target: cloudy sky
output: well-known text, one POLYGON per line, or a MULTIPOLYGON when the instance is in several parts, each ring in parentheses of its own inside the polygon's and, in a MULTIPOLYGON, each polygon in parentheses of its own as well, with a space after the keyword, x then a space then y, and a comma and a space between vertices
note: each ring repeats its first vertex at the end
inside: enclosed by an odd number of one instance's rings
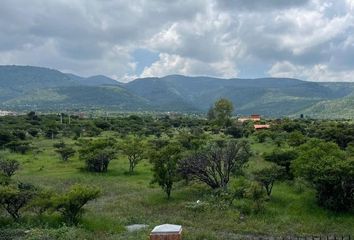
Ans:
POLYGON ((137 77, 162 76, 170 74, 203 75, 231 78, 231 77, 252 78, 268 76, 281 77, 292 77, 314 81, 354 81, 354 0, 170 0, 1 0, 0 11, 0 64, 34 65, 48 67, 85 76, 103 74, 122 81, 128 81, 137 77))

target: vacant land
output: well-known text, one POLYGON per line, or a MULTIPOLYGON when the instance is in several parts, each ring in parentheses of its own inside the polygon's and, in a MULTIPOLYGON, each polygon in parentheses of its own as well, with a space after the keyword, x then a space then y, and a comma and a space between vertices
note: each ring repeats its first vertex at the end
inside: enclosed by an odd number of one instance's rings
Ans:
MULTIPOLYGON (((185 239, 243 239, 247 236, 297 236, 320 235, 354 235, 354 214, 352 210, 336 211, 319 203, 316 198, 318 190, 310 182, 300 178, 276 178, 270 197, 263 192, 253 191, 248 200, 241 197, 229 198, 236 195, 234 186, 245 178, 256 184, 255 171, 275 166, 265 158, 280 149, 284 152, 302 152, 306 143, 318 138, 319 144, 328 144, 329 148, 334 146, 331 142, 336 142, 334 150, 338 152, 338 156, 351 159, 352 153, 350 131, 352 123, 329 121, 302 121, 284 120, 280 122, 268 121, 273 127, 269 130, 254 131, 252 123, 232 123, 230 127, 220 128, 211 121, 195 118, 181 118, 171 119, 164 117, 155 118, 138 116, 104 119, 83 119, 73 118, 71 123, 61 123, 59 116, 44 116, 36 117, 33 112, 27 116, 2 118, 2 147, 7 158, 14 159, 20 163, 20 167, 11 178, 13 182, 29 183, 39 189, 49 190, 61 196, 74 184, 97 187, 101 193, 97 199, 88 202, 84 207, 84 211, 77 224, 66 224, 59 212, 52 209, 38 213, 28 204, 20 210, 21 216, 17 221, 13 220, 4 208, 0 208, 0 239, 146 239, 154 226, 166 223, 183 225, 185 239), (137 165, 133 173, 129 172, 129 161, 122 148, 122 141, 132 134, 141 138, 146 152, 156 151, 147 143, 164 139, 183 146, 183 157, 197 151, 207 143, 234 140, 240 141, 245 140, 249 143, 251 155, 241 172, 232 172, 228 189, 213 189, 204 183, 186 178, 175 179, 170 200, 158 184, 151 184, 155 175, 153 162, 147 153, 137 165), (109 139, 114 140, 118 148, 115 158, 110 161, 107 172, 89 172, 82 157, 82 150, 88 143, 100 140, 109 139), (76 151, 66 162, 61 159, 57 151, 61 143, 76 151), (136 232, 128 232, 125 227, 132 224, 147 224, 149 228, 136 232), (12 139, 10 143, 5 143, 6 139, 12 139), (337 136, 332 133, 344 133, 337 136)), ((353 168, 349 160, 348 170, 353 168)))
MULTIPOLYGON (((41 137, 32 142, 37 151, 24 154, 12 154, 12 157, 20 161, 21 167, 14 179, 54 190, 59 192, 75 183, 81 183, 97 186, 102 190, 102 196, 86 206, 86 212, 77 227, 68 227, 63 225, 56 214, 45 214, 39 217, 26 213, 19 223, 14 223, 6 215, 4 211, 1 215, 1 231, 3 235, 16 236, 21 239, 145 239, 152 227, 159 224, 168 223, 183 225, 184 229, 185 239, 232 239, 233 234, 282 236, 295 235, 354 234, 354 213, 335 213, 317 206, 314 191, 306 187, 302 189, 290 182, 276 183, 270 200, 265 203, 265 208, 257 214, 244 215, 235 209, 213 201, 211 191, 205 185, 198 183, 186 184, 182 182, 177 184, 169 201, 158 186, 150 184, 152 178, 151 165, 147 160, 143 160, 136 168, 136 173, 132 175, 127 174, 128 161, 122 154, 111 162, 107 173, 90 173, 82 170, 83 162, 79 160, 77 154, 67 162, 62 162, 54 151, 53 143, 60 141, 47 139, 41 137), (128 233, 123 227, 130 224, 148 224, 149 228, 140 232, 128 233), (197 208, 191 208, 190 205, 198 200, 205 202, 213 202, 213 206, 205 210, 197 208)), ((248 169, 258 167, 266 163, 262 158, 263 152, 270 151, 275 147, 273 143, 256 143, 254 139, 250 139, 254 154, 249 163, 248 169)), ((77 148, 73 139, 65 138, 66 143, 77 148)), ((114 136, 114 132, 103 132, 101 136, 114 136)))

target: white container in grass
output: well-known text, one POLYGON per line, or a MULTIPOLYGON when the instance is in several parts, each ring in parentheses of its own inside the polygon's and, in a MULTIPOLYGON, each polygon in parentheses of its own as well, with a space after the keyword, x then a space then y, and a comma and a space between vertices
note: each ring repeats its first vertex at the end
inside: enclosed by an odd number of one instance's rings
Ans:
POLYGON ((181 240, 182 238, 182 226, 178 225, 168 224, 165 224, 157 226, 151 231, 150 237, 150 240, 181 240))

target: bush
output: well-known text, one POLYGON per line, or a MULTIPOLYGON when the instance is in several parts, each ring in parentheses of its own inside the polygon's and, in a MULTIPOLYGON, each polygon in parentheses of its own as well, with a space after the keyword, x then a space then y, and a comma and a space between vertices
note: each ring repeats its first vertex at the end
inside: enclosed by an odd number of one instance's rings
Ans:
POLYGON ((55 210, 59 211, 62 215, 66 223, 71 225, 73 224, 77 224, 80 216, 82 215, 84 211, 83 208, 86 203, 99 197, 100 193, 99 189, 93 187, 85 186, 77 184, 77 185, 72 186, 68 192, 62 195, 55 197, 53 201, 53 206, 55 210))
POLYGON ((63 161, 67 161, 70 157, 74 156, 76 151, 71 147, 67 146, 64 142, 60 142, 53 145, 56 149, 55 151, 58 153, 63 161))
POLYGON ((8 149, 14 152, 24 154, 28 151, 29 151, 31 147, 30 146, 29 142, 25 141, 21 141, 15 140, 8 143, 6 146, 8 149))
POLYGON ((18 161, 14 160, 7 159, 1 158, 0 161, 0 170, 4 176, 9 177, 10 177, 15 174, 15 173, 19 168, 20 165, 18 161))
POLYGON ((293 179, 293 175, 290 167, 293 160, 297 158, 298 154, 297 151, 293 150, 275 150, 272 152, 264 155, 264 160, 272 162, 282 167, 284 167, 285 174, 285 178, 288 179, 293 179))
POLYGON ((181 153, 181 147, 177 144, 171 143, 166 146, 161 149, 162 150, 151 152, 149 157, 150 161, 153 165, 153 174, 154 172, 152 183, 157 183, 163 190, 166 194, 169 200, 174 182, 179 181, 179 175, 177 169, 177 164, 180 159, 181 153))
POLYGON ((116 150, 111 146, 114 146, 116 142, 106 139, 103 140, 97 140, 92 142, 86 143, 84 147, 79 151, 80 155, 80 159, 84 160, 85 161, 87 170, 93 172, 107 172, 109 163, 112 159, 114 159, 116 155, 116 150))
POLYGON ((329 143, 318 140, 312 140, 298 148, 300 156, 294 161, 292 166, 294 169, 297 176, 304 178, 312 184, 316 190, 318 203, 322 206, 337 211, 346 211, 352 209, 354 205, 354 159, 348 158, 345 152, 341 150, 335 143, 329 143))
POLYGON ((226 190, 231 176, 237 172, 240 172, 242 168, 248 160, 251 155, 249 144, 245 141, 230 141, 226 143, 225 144, 223 141, 209 145, 205 150, 200 150, 192 154, 180 162, 179 170, 182 175, 192 179, 196 179, 208 185, 213 189, 223 188, 226 190))
POLYGON ((268 197, 270 197, 273 187, 275 181, 279 179, 283 174, 283 168, 276 165, 277 164, 273 164, 270 166, 268 166, 261 169, 257 170, 253 172, 254 178, 255 180, 263 186, 267 193, 268 197))
POLYGON ((0 205, 10 214, 12 218, 16 221, 20 218, 20 210, 26 206, 33 198, 36 194, 36 187, 35 189, 32 185, 26 184, 21 184, 21 183, 17 185, 13 185, 1 186, 0 184, 0 205))

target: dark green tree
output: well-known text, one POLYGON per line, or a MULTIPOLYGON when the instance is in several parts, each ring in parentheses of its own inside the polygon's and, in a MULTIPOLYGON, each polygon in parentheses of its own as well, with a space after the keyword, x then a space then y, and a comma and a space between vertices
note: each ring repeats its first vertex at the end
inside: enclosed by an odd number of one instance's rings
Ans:
POLYGON ((129 163, 129 172, 130 174, 134 173, 134 170, 137 164, 143 159, 144 159, 145 155, 146 148, 145 143, 143 139, 135 135, 130 135, 125 138, 121 144, 120 148, 121 148, 122 153, 127 156, 129 163))
POLYGON ((348 158, 345 152, 340 149, 337 144, 316 140, 311 140, 298 148, 299 156, 293 163, 292 166, 296 175, 300 177, 303 177, 311 183, 316 190, 318 203, 322 206, 337 211, 345 211, 354 208, 354 158, 348 158))
POLYGON ((70 225, 78 223, 79 217, 83 214, 84 210, 83 208, 85 204, 94 199, 98 198, 100 194, 100 190, 98 188, 77 184, 72 186, 68 192, 57 196, 53 200, 53 205, 55 210, 59 211, 62 215, 66 223, 70 225))
POLYGON ((269 198, 270 197, 272 192, 273 186, 275 181, 279 179, 282 176, 283 172, 283 168, 275 164, 272 164, 272 165, 256 170, 253 173, 254 179, 262 185, 266 191, 266 192, 269 198))
POLYGON ((191 179, 195 179, 205 183, 213 189, 221 188, 226 189, 232 174, 239 173, 244 165, 249 159, 251 153, 249 144, 245 141, 231 141, 224 143, 224 141, 219 141, 208 146, 204 149, 195 152, 182 160, 179 165, 179 170, 182 175, 191 179))
POLYGON ((178 163, 181 157, 181 148, 178 144, 174 143, 170 143, 158 151, 154 151, 150 153, 149 159, 153 166, 152 171, 153 169, 153 178, 152 183, 157 183, 163 190, 166 194, 168 199, 170 198, 174 182, 178 181, 179 177, 177 169, 178 163))

